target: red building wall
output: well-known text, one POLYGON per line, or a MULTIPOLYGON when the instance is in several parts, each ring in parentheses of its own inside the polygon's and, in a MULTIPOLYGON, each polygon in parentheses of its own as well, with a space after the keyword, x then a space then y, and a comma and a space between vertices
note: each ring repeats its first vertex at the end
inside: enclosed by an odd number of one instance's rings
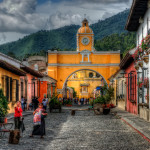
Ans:
POLYGON ((126 81, 127 93, 127 99, 126 103, 127 102, 126 106, 126 110, 131 113, 136 114, 138 114, 137 98, 137 73, 135 68, 134 67, 134 62, 130 64, 130 66, 125 69, 126 74, 125 76, 127 80, 126 79, 127 83, 126 81), (130 78, 129 76, 131 75, 127 75, 131 72, 133 73, 131 74, 135 77, 134 78, 132 82, 132 88, 130 87, 130 78), (134 87, 134 93, 133 91, 132 92, 133 93, 135 94, 134 95, 132 94, 132 98, 131 97, 131 93, 130 93, 133 88, 134 87))
POLYGON ((47 97, 47 89, 48 89, 47 85, 47 81, 42 81, 40 82, 39 83, 38 89, 39 88, 40 88, 39 92, 40 90, 39 101, 41 103, 44 97, 45 94, 47 97))
MULTIPOLYGON (((25 77, 20 77, 21 81, 23 81, 23 97, 27 98, 27 102, 28 106, 32 101, 33 96, 34 98, 34 85, 32 79, 35 78, 35 97, 38 97, 39 94, 38 91, 39 93, 38 88, 37 79, 38 81, 37 77, 34 77, 34 76, 30 74, 26 74, 27 83, 27 87, 26 88, 25 85, 25 77), (25 97, 25 89, 27 88, 27 95, 26 96, 28 97, 25 97)), ((20 94, 20 101, 21 99, 21 92, 20 94)), ((21 90, 21 85, 20 88, 21 90)))

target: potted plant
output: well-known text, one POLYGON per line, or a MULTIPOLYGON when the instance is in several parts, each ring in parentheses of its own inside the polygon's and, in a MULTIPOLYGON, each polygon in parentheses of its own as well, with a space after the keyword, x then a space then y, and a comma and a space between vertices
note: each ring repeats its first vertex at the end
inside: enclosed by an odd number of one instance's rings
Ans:
POLYGON ((148 102, 149 96, 149 94, 146 94, 145 98, 148 102))
POLYGON ((110 108, 115 108, 115 105, 111 103, 110 106, 110 108))
POLYGON ((94 101, 94 111, 96 115, 101 115, 99 114, 103 113, 103 105, 105 102, 104 96, 101 96, 97 97, 94 101))
POLYGON ((143 62, 144 61, 140 60, 139 59, 138 64, 142 69, 143 65, 143 62))
POLYGON ((144 55, 143 58, 143 60, 147 65, 149 61, 149 56, 148 55, 144 55))
POLYGON ((92 108, 93 108, 94 103, 92 99, 89 103, 92 108))
POLYGON ((143 52, 142 48, 140 47, 138 48, 139 54, 142 54, 143 52))
POLYGON ((60 114, 61 112, 61 102, 59 102, 58 98, 58 94, 57 96, 53 95, 49 103, 49 110, 51 113, 53 109, 59 109, 60 114))
POLYGON ((144 78, 144 87, 148 88, 149 84, 149 78, 144 78))
POLYGON ((6 116, 8 112, 9 108, 8 106, 8 102, 6 98, 3 93, 3 91, 4 90, 0 89, 0 123, 3 123, 7 121, 6 116))
POLYGON ((103 109, 103 114, 106 115, 110 113, 110 107, 109 103, 111 100, 114 94, 114 89, 111 87, 110 87, 106 90, 106 94, 104 95, 105 101, 103 109))
POLYGON ((143 82, 141 81, 138 82, 138 87, 141 88, 142 88, 143 84, 143 82))
POLYGON ((110 104, 109 104, 114 94, 114 89, 111 87, 107 88, 107 85, 104 85, 102 88, 102 95, 96 98, 95 103, 95 104, 99 103, 98 104, 102 105, 103 110, 103 114, 105 115, 109 114, 110 110, 110 104))
POLYGON ((139 70, 139 66, 137 60, 134 65, 136 70, 139 70))
POLYGON ((72 107, 72 103, 71 100, 67 100, 66 103, 67 108, 68 107, 72 107))
POLYGON ((137 63, 135 66, 136 71, 137 70, 139 70, 139 65, 137 63))

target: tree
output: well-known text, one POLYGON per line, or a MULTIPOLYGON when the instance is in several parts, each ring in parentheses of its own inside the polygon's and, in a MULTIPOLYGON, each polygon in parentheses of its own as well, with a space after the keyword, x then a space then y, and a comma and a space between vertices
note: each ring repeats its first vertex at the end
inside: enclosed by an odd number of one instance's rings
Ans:
POLYGON ((76 93, 75 88, 71 87, 73 90, 73 97, 74 99, 77 95, 77 91, 76 93))
POLYGON ((9 108, 8 105, 8 101, 5 96, 4 97, 3 91, 4 90, 0 89, 0 118, 5 117, 8 112, 9 108))

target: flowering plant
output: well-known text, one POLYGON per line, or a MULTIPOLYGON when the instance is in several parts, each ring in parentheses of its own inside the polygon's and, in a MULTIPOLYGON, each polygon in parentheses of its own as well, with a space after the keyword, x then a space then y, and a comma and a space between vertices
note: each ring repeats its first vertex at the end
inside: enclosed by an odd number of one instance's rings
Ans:
POLYGON ((110 104, 110 107, 113 108, 115 107, 114 104, 110 104))
POLYGON ((147 87, 148 87, 149 83, 149 78, 145 78, 144 81, 144 86, 147 87))
POLYGON ((146 94, 145 97, 146 100, 150 99, 149 98, 149 94, 146 94))
POLYGON ((142 88, 143 84, 142 80, 140 79, 137 84, 139 88, 142 88))

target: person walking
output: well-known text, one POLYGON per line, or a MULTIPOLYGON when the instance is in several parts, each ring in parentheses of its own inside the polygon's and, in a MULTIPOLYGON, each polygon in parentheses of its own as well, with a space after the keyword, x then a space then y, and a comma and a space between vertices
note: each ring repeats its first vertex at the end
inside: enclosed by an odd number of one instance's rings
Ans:
POLYGON ((34 124, 32 134, 29 136, 32 137, 35 135, 40 135, 42 139, 45 134, 45 117, 47 116, 47 112, 43 109, 43 104, 41 103, 39 103, 39 106, 33 113, 34 116, 33 119, 34 124))
POLYGON ((32 101, 34 109, 35 111, 38 107, 38 103, 39 104, 38 98, 33 98, 32 101))
POLYGON ((80 101, 81 103, 82 106, 84 102, 84 99, 82 97, 80 101))
POLYGON ((22 113, 23 111, 21 107, 21 103, 19 100, 16 104, 14 116, 15 129, 21 130, 20 129, 22 118, 22 113))
POLYGON ((29 104, 29 109, 30 111, 33 110, 33 106, 32 102, 30 103, 29 104))
POLYGON ((44 99, 42 101, 43 105, 43 109, 47 110, 45 109, 47 109, 48 100, 45 96, 44 99))
POLYGON ((22 95, 21 100, 21 105, 23 112, 25 108, 24 103, 24 97, 22 95))
POLYGON ((24 98, 24 111, 27 110, 27 99, 24 98))

